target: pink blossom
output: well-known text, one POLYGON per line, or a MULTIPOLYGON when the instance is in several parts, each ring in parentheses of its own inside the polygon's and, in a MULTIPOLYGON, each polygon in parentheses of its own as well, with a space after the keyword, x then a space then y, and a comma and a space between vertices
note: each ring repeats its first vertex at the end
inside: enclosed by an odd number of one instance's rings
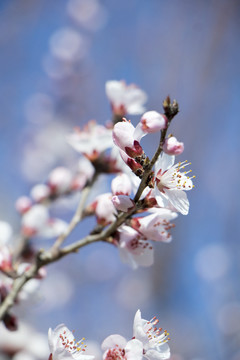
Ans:
POLYGON ((146 93, 135 85, 134 84, 128 85, 123 81, 112 80, 106 82, 106 94, 110 102, 112 107, 113 113, 118 115, 123 116, 127 114, 134 115, 142 114, 145 110, 144 105, 147 100, 147 96, 146 93))
POLYGON ((170 136, 172 137, 166 139, 163 146, 163 150, 166 154, 171 155, 180 155, 184 150, 184 145, 182 142, 178 142, 176 138, 174 136, 170 136))
POLYGON ((0 269, 4 271, 11 271, 12 269, 12 255, 8 247, 9 246, 3 246, 1 247, 0 248, 0 269))
POLYGON ((140 121, 141 127, 142 130, 147 133, 153 133, 161 130, 165 128, 166 128, 167 123, 167 119, 166 116, 159 113, 155 111, 148 111, 143 114, 140 121))
POLYGON ((55 237, 59 235, 66 230, 67 223, 59 219, 55 218, 50 218, 48 210, 46 207, 40 204, 36 204, 28 211, 23 215, 22 220, 22 231, 24 235, 28 237, 37 236, 41 236, 47 238, 55 237))
POLYGON ((72 174, 70 170, 64 167, 56 167, 49 175, 48 180, 48 184, 50 188, 52 193, 62 194, 66 192, 71 190, 71 186, 73 178, 72 174))
POLYGON ((51 353, 49 359, 54 360, 70 360, 75 359, 86 360, 90 360, 94 358, 94 356, 84 354, 85 350, 85 345, 84 347, 83 342, 84 338, 83 338, 77 342, 76 341, 72 333, 64 324, 60 324, 53 330, 50 328, 48 332, 48 339, 50 351, 51 353))
POLYGON ((177 213, 173 212, 168 209, 161 208, 159 209, 154 209, 154 213, 143 217, 136 217, 131 220, 131 224, 134 228, 148 239, 155 241, 159 241, 170 242, 172 239, 171 235, 168 231, 176 225, 170 223, 170 219, 171 220, 177 217, 177 213))
POLYGON ((142 342, 143 346, 143 350, 144 356, 149 360, 162 360, 170 358, 170 349, 167 343, 169 335, 166 330, 162 332, 162 328, 158 328, 157 325, 160 321, 155 317, 149 321, 141 318, 141 313, 139 309, 135 315, 133 327, 133 334, 134 338, 142 342))
POLYGON ((135 269, 139 266, 147 267, 153 265, 153 249, 151 245, 135 230, 129 226, 123 225, 118 230, 117 234, 119 235, 119 239, 116 243, 118 247, 121 260, 125 263, 128 263, 131 267, 135 269))
POLYGON ((104 193, 106 194, 99 195, 96 200, 96 206, 95 211, 97 218, 98 223, 104 225, 110 224, 112 222, 116 219, 115 215, 117 215, 117 212, 112 202, 112 194, 110 193, 104 193))
POLYGON ((8 222, 2 221, 0 221, 0 246, 5 245, 7 243, 8 243, 11 238, 12 234, 12 229, 8 222))
POLYGON ((40 202, 48 198, 50 194, 50 187, 45 184, 36 184, 31 190, 30 194, 34 201, 36 202, 40 202))
POLYGON ((126 174, 122 173, 117 176, 112 180, 111 187, 113 195, 130 195, 132 189, 131 182, 126 174))
POLYGON ((26 196, 22 196, 18 198, 15 204, 15 207, 17 211, 21 214, 23 214, 28 211, 31 207, 32 206, 32 202, 30 198, 26 196))
POLYGON ((129 196, 125 195, 116 195, 112 197, 112 202, 117 210, 125 212, 127 212, 135 206, 135 204, 133 200, 131 200, 129 196))
POLYGON ((77 151, 85 155, 91 160, 95 159, 100 156, 98 155, 107 149, 113 147, 112 134, 112 130, 107 128, 102 125, 97 125, 95 121, 89 121, 88 123, 82 130, 78 128, 73 134, 69 135, 67 139, 69 144, 77 151))
POLYGON ((143 355, 143 348, 142 344, 139 340, 133 339, 127 342, 125 338, 120 335, 116 334, 108 336, 103 342, 102 345, 102 350, 104 351, 103 358, 105 360, 141 360, 143 355))

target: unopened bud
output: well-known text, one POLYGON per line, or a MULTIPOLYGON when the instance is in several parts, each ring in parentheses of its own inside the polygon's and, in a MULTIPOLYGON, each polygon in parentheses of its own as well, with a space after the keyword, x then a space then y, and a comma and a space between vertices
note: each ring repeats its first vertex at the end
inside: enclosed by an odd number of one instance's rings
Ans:
POLYGON ((159 113, 155 111, 149 111, 145 113, 144 113, 140 121, 142 130, 147 133, 153 133, 161 130, 165 128, 166 128, 168 120, 167 120, 166 116, 159 113))
POLYGON ((112 201, 116 209, 120 211, 127 212, 135 206, 135 203, 128 197, 130 196, 122 195, 117 195, 119 196, 114 196, 112 197, 112 201))
POLYGON ((25 213, 31 208, 32 204, 32 202, 30 198, 26 196, 21 196, 23 197, 18 198, 15 204, 15 207, 16 209, 21 215, 25 213))
POLYGON ((178 142, 176 138, 173 136, 171 137, 166 139, 163 146, 163 150, 166 154, 171 155, 180 155, 184 150, 184 145, 182 142, 178 142))

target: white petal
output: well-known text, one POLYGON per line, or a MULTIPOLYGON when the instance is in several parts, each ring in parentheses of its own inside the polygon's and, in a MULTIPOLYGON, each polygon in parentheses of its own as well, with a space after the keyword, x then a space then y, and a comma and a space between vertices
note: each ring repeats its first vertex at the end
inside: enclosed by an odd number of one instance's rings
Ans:
POLYGON ((189 210, 189 202, 187 198, 187 196, 185 192, 181 190, 165 190, 167 197, 168 195, 169 200, 176 209, 178 211, 184 215, 187 215, 189 210))
POLYGON ((139 255, 132 255, 136 263, 140 266, 148 267, 152 265, 154 261, 154 252, 152 248, 146 247, 143 252, 139 255))
POLYGON ((141 360, 143 355, 143 343, 136 339, 133 339, 129 341, 126 346, 125 349, 127 360, 141 360))
POLYGON ((115 348, 117 344, 120 348, 125 348, 125 347, 127 343, 126 339, 122 336, 117 334, 113 334, 113 335, 108 336, 103 342, 101 346, 103 351, 106 351, 104 350, 115 348))
POLYGON ((170 350, 168 345, 166 344, 164 344, 168 347, 162 351, 164 352, 161 351, 162 349, 159 351, 158 351, 154 349, 147 350, 145 357, 150 360, 162 360, 169 359, 170 357, 170 350))
POLYGON ((156 173, 157 172, 161 169, 163 173, 166 170, 170 168, 174 165, 175 157, 176 156, 171 156, 164 153, 162 153, 159 157, 155 164, 156 173))
POLYGON ((139 124, 137 125, 133 134, 133 138, 139 142, 140 142, 141 138, 145 136, 146 134, 147 136, 147 133, 143 131, 141 127, 141 123, 137 123, 139 124))

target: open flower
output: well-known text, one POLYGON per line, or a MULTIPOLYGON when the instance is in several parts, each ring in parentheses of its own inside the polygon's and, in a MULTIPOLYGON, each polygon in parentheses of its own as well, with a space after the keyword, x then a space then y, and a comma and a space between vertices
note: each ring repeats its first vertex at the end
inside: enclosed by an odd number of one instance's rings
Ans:
POLYGON ((177 163, 174 166, 175 156, 170 156, 164 153, 162 153, 157 161, 155 165, 155 196, 158 203, 161 207, 168 205, 168 201, 173 205, 175 209, 184 215, 187 215, 189 210, 189 202, 186 195, 185 191, 190 190, 194 187, 191 179, 196 176, 190 177, 186 175, 192 170, 181 172, 182 169, 191 164, 186 161, 177 163))
POLYGON ((141 318, 141 313, 139 309, 135 315, 133 327, 133 334, 134 338, 142 342, 143 346, 143 352, 144 356, 149 360, 162 360, 170 358, 170 349, 167 343, 169 334, 165 329, 162 333, 162 328, 159 328, 156 326, 160 321, 155 317, 149 321, 141 318))
POLYGON ((49 360, 70 360, 75 359, 86 360, 90 360, 94 358, 94 356, 84 354, 85 350, 83 343, 84 338, 77 342, 76 341, 72 333, 64 324, 60 324, 53 330, 50 328, 48 332, 48 338, 49 346, 51 354, 50 355, 49 360))
POLYGON ((22 217, 22 234, 28 237, 37 236, 41 236, 47 238, 55 237, 59 235, 65 231, 67 227, 67 223, 61 219, 55 218, 50 218, 48 210, 46 207, 40 204, 36 204, 29 209, 22 217))
POLYGON ((143 346, 141 342, 139 340, 133 339, 127 342, 125 338, 120 335, 115 334, 109 336, 104 340, 102 344, 102 348, 104 352, 103 357, 104 360, 140 360, 142 359, 143 351, 143 346))
POLYGON ((88 158, 92 160, 96 159, 99 155, 102 152, 109 148, 113 148, 112 134, 112 130, 107 128, 102 125, 97 125, 95 121, 89 121, 87 125, 83 129, 77 128, 74 133, 68 136, 68 143, 77 151, 83 154, 88 158))
POLYGON ((110 102, 112 107, 113 113, 118 115, 123 116, 127 114, 134 115, 142 114, 145 110, 144 105, 147 100, 147 96, 146 93, 135 85, 134 84, 128 85, 123 81, 112 80, 106 82, 106 94, 110 102))
POLYGON ((127 263, 134 269, 138 268, 138 266, 142 266, 147 267, 152 265, 154 260, 153 259, 153 249, 149 242, 142 237, 138 232, 129 226, 123 225, 118 229, 117 233, 119 238, 116 243, 118 247, 121 260, 125 263, 127 263))
POLYGON ((131 220, 131 224, 134 228, 148 239, 155 241, 171 242, 172 238, 169 230, 175 226, 175 225, 169 222, 174 219, 178 216, 177 213, 165 208, 160 208, 158 209, 152 209, 153 213, 149 215, 141 217, 136 217, 131 220))

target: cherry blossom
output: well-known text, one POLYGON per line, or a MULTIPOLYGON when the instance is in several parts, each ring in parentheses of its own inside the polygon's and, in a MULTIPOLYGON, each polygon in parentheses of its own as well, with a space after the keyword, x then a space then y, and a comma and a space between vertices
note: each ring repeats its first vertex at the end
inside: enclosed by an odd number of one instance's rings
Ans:
POLYGON ((159 328, 156 326, 160 321, 155 317, 149 321, 141 318, 141 313, 139 309, 135 315, 133 327, 133 334, 134 338, 142 342, 143 346, 143 352, 144 356, 149 360, 162 360, 170 358, 170 349, 167 343, 169 334, 165 329, 162 333, 162 328, 159 328))
POLYGON ((35 202, 41 202, 49 197, 51 191, 49 186, 45 184, 36 184, 31 190, 30 194, 32 198, 35 202))
POLYGON ((2 221, 0 221, 0 246, 4 245, 4 244, 8 243, 12 235, 12 229, 8 222, 2 221))
POLYGON ((102 125, 97 125, 95 121, 89 121, 82 130, 78 128, 74 130, 76 131, 67 137, 68 143, 77 151, 83 154, 91 160, 93 160, 99 156, 99 154, 108 149, 113 147, 112 134, 112 129, 109 129, 102 125))
POLYGON ((142 359, 143 351, 143 346, 140 340, 133 339, 127 342, 125 338, 120 335, 115 334, 109 336, 103 341, 102 346, 102 350, 104 351, 103 358, 105 360, 140 360, 142 359))
POLYGON ((49 174, 48 181, 48 185, 50 188, 52 193, 61 194, 71 190, 71 186, 73 178, 72 174, 70 170, 64 167, 57 167, 49 174))
POLYGON ((90 360, 94 358, 94 356, 84 354, 85 350, 83 343, 84 338, 77 342, 76 341, 72 333, 64 324, 60 324, 53 330, 50 328, 48 332, 48 339, 50 351, 51 353, 49 359, 54 360, 68 360, 75 359, 86 360, 90 360))
POLYGON ((11 271, 12 269, 12 255, 7 245, 0 247, 0 269, 4 271, 11 271))
POLYGON ((28 211, 31 207, 32 205, 32 201, 29 197, 25 196, 22 196, 18 198, 15 204, 15 207, 17 211, 21 214, 23 214, 28 211))
POLYGON ((141 217, 136 217, 131 220, 131 224, 134 228, 148 239, 156 241, 160 241, 169 242, 172 240, 172 236, 168 231, 176 225, 170 223, 170 220, 174 219, 178 216, 176 212, 172 212, 171 210, 163 208, 155 209, 153 213, 149 215, 141 217))
POLYGON ((134 115, 142 114, 145 110, 144 105, 147 100, 147 96, 146 93, 135 85, 134 84, 128 85, 123 81, 112 80, 106 82, 106 94, 110 102, 112 107, 113 113, 118 115, 123 116, 127 114, 134 115))
POLYGON ((142 237, 138 232, 129 226, 123 225, 118 229, 117 234, 119 238, 116 244, 118 246, 120 257, 123 262, 129 264, 134 270, 139 266, 147 267, 153 265, 153 249, 149 242, 142 237))
POLYGON ((30 210, 25 213, 22 218, 22 232, 25 236, 29 237, 34 236, 41 236, 47 238, 49 238, 57 236, 64 232, 68 224, 64 221, 56 218, 50 218, 48 210, 46 207, 40 204, 35 204, 37 205, 32 206, 30 210))
POLYGON ((130 199, 130 197, 126 195, 114 195, 111 200, 117 210, 125 212, 127 212, 132 209, 135 205, 134 201, 130 199))
POLYGON ((111 187, 113 195, 130 195, 132 188, 131 182, 127 174, 122 173, 117 176, 112 180, 111 187))
POLYGON ((174 165, 175 156, 170 156, 162 152, 155 165, 155 196, 158 203, 161 207, 165 206, 166 207, 169 201, 174 207, 178 211, 184 215, 187 215, 189 210, 189 202, 186 195, 185 191, 190 190, 194 187, 191 179, 196 176, 190 177, 186 175, 191 172, 191 170, 182 172, 179 170, 185 169, 186 165, 187 166, 191 164, 186 161, 180 162, 174 165))
POLYGON ((106 225, 110 223, 116 219, 115 215, 117 215, 117 212, 112 202, 112 194, 110 193, 106 193, 98 196, 96 199, 95 211, 97 218, 99 224, 106 225))

